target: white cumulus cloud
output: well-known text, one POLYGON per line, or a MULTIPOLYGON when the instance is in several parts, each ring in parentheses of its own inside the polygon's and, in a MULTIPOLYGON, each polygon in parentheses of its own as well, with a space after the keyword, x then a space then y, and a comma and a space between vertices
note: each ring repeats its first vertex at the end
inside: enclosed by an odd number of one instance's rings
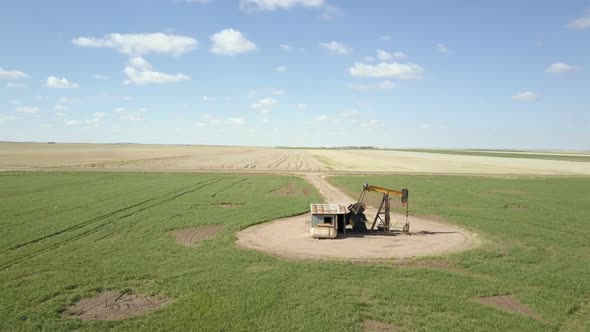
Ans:
POLYGON ((202 128, 215 126, 219 124, 220 122, 221 121, 217 119, 209 114, 205 114, 201 116, 201 120, 196 122, 194 125, 196 126, 194 127, 202 128))
POLYGON ((53 76, 49 76, 47 80, 45 85, 48 87, 53 88, 79 88, 79 86, 77 83, 71 82, 67 79, 64 77, 60 78, 53 76))
POLYGON ((321 7, 325 4, 324 0, 240 0, 240 7, 245 10, 273 11, 278 9, 287 10, 297 6, 306 7, 321 7))
POLYGON ((179 55, 190 51, 198 46, 198 41, 191 37, 179 35, 161 33, 156 33, 125 34, 115 33, 107 34, 101 38, 91 37, 80 37, 72 40, 73 44, 80 47, 103 48, 111 48, 115 49, 121 53, 133 56, 139 56, 153 53, 179 55))
POLYGON ((283 65, 279 65, 281 66, 277 66, 274 70, 275 70, 275 72, 279 73, 283 73, 287 71, 287 67, 283 65))
POLYGON ((449 50, 447 46, 443 43, 439 43, 441 42, 437 43, 436 42, 435 46, 438 52, 445 54, 449 53, 449 50))
POLYGON ((0 67, 0 79, 12 80, 25 78, 29 76, 25 73, 21 71, 15 70, 7 70, 0 67))
POLYGON ((229 28, 231 29, 225 29, 212 35, 210 38, 213 43, 212 47, 210 49, 211 52, 217 55, 227 55, 231 56, 249 52, 256 50, 256 45, 245 37, 240 31, 236 30, 229 28))
POLYGON ((328 20, 340 15, 343 12, 337 7, 329 4, 325 4, 321 7, 323 11, 319 18, 321 18, 325 20, 328 20))
POLYGON ((185 80, 190 80, 190 77, 181 73, 173 74, 169 74, 153 71, 151 64, 141 57, 135 57, 129 60, 129 65, 124 68, 124 72, 128 79, 123 82, 127 84, 143 85, 150 84, 159 84, 172 83, 185 80))
POLYGON ((299 110, 303 110, 307 109, 307 105, 303 103, 300 103, 296 105, 296 108, 299 110))
POLYGON ((18 106, 20 107, 16 107, 15 111, 19 113, 31 114, 34 115, 38 114, 40 109, 38 107, 34 106, 18 106))
POLYGON ((585 15, 574 20, 567 25, 571 28, 579 30, 586 29, 590 28, 590 9, 588 9, 585 15))
POLYGON ((133 67, 142 70, 151 70, 152 68, 151 64, 144 59, 140 57, 134 57, 129 60, 129 64, 133 67))
POLYGON ((396 87, 396 85, 393 81, 385 80, 376 84, 357 84, 349 85, 350 88, 354 90, 361 91, 367 91, 386 90, 390 90, 396 87))
POLYGON ((80 101, 77 99, 70 98, 64 97, 62 96, 57 99, 57 103, 64 104, 72 103, 80 101))
POLYGON ((341 113, 340 114, 341 117, 346 118, 350 118, 357 117, 359 115, 359 111, 354 109, 350 110, 348 110, 341 113))
POLYGON ((287 44, 280 44, 279 47, 284 51, 289 52, 294 50, 294 47, 291 46, 287 44))
POLYGON ((364 128, 373 129, 380 128, 384 127, 384 124, 381 122, 375 119, 374 119, 361 123, 361 127, 364 128))
POLYGON ((241 118, 228 118, 225 122, 226 124, 237 125, 242 125, 246 122, 245 119, 241 118))
POLYGON ((383 61, 389 61, 395 59, 404 59, 408 57, 402 52, 394 52, 392 53, 379 49, 376 52, 376 56, 378 60, 383 61))
POLYGON ((105 114, 105 112, 94 112, 92 118, 88 120, 85 121, 85 122, 88 127, 97 128, 101 126, 104 120, 105 114))
POLYGON ((144 116, 145 110, 141 109, 137 111, 127 110, 126 108, 122 107, 118 107, 113 110, 113 112, 119 115, 120 120, 136 122, 136 121, 140 121, 144 120, 144 116))
POLYGON ((525 91, 514 94, 511 99, 517 101, 529 102, 533 102, 539 99, 539 95, 536 93, 532 91, 525 91))
POLYGON ((260 95, 266 95, 271 94, 276 96, 283 95, 287 92, 286 91, 282 89, 276 88, 261 88, 259 89, 253 89, 248 92, 248 97, 251 98, 255 98, 260 95))
POLYGON ((557 74, 569 72, 574 70, 576 68, 573 66, 562 62, 558 62, 552 64, 545 69, 545 72, 550 73, 555 73, 557 74))
POLYGON ((319 46, 329 51, 330 53, 338 55, 344 55, 348 54, 352 52, 352 49, 346 46, 339 42, 335 41, 332 41, 328 42, 321 42, 319 46))
POLYGON ((394 62, 392 63, 384 62, 374 65, 367 64, 356 62, 353 66, 349 68, 349 73, 355 77, 368 77, 377 78, 394 77, 400 79, 409 79, 422 77, 421 76, 424 70, 421 66, 413 63, 406 63, 406 64, 394 62))
POLYGON ((270 109, 278 104, 278 101, 272 98, 261 98, 263 99, 259 99, 256 103, 251 104, 251 108, 258 111, 261 114, 268 114, 270 111, 270 109))
POLYGON ((109 80, 110 78, 110 77, 103 75, 99 74, 95 74, 91 76, 95 79, 102 80, 109 80))
POLYGON ((81 121, 80 120, 70 119, 68 120, 64 120, 64 123, 68 126, 76 126, 81 124, 81 121))

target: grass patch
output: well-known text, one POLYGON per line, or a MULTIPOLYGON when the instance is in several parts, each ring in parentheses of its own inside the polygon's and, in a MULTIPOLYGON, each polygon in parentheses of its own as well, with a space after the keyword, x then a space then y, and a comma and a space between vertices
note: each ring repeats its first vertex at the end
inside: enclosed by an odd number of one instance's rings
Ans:
MULTIPOLYGON (((538 313, 557 329, 563 324, 570 326, 590 326, 590 317, 573 313, 590 298, 590 232, 590 178, 532 178, 528 177, 500 178, 456 176, 337 176, 329 178, 331 182, 344 190, 353 197, 357 196, 363 182, 393 188, 408 188, 410 192, 410 213, 422 215, 433 214, 480 234, 485 242, 482 248, 440 259, 452 262, 461 268, 462 272, 456 272, 470 285, 477 280, 489 280, 489 285, 477 290, 477 296, 487 296, 512 294, 538 313)), ((487 329, 514 330, 536 330, 532 326, 516 328, 492 324, 487 329)), ((440 330, 457 329, 441 326, 440 330)), ((490 311, 486 315, 500 315, 490 311)), ((442 290, 449 295, 451 289, 442 290)))
POLYGON ((407 187, 410 191, 412 213, 438 215, 479 233, 489 241, 482 248, 414 264, 326 262, 284 260, 255 251, 238 249, 234 243, 237 230, 260 222, 303 212, 321 197, 311 186, 298 177, 270 175, 119 173, 1 173, 0 178, 0 281, 0 326, 8 330, 216 330, 323 330, 358 331, 371 321, 405 330, 458 331, 518 330, 553 331, 563 327, 587 327, 590 265, 589 252, 590 179, 504 179, 498 178, 413 176, 395 177, 335 177, 332 182, 356 195, 364 182, 397 188, 407 187), (92 297, 104 291, 132 289, 139 294, 166 296, 175 302, 148 315, 120 321, 84 321, 61 318, 64 308, 78 300, 92 297), (511 294, 544 318, 545 322, 474 303, 471 298, 511 294), (170 234, 169 230, 224 224, 218 235, 193 247, 180 246, 170 234), (273 189, 295 185, 297 195, 274 195, 273 189), (215 208, 221 202, 240 202, 231 208, 215 208), (526 204, 526 208, 503 208, 509 203, 526 204), (511 190, 518 194, 507 194, 501 190, 511 190))

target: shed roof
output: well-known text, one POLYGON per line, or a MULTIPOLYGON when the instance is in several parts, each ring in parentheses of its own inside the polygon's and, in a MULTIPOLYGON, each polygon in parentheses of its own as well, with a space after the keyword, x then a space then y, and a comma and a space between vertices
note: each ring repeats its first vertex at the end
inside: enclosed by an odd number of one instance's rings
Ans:
POLYGON ((312 214, 346 214, 347 212, 347 208, 345 205, 339 204, 312 204, 311 203, 310 208, 312 214))

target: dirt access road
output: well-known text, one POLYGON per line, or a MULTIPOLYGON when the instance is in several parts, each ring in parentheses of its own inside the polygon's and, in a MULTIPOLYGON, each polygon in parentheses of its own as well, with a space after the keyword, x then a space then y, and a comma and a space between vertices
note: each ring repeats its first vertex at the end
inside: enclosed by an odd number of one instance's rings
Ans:
MULTIPOLYGON (((320 260, 325 259, 348 260, 379 260, 391 258, 404 258, 436 255, 473 248, 481 244, 478 235, 455 226, 427 219, 410 216, 410 229, 413 235, 394 235, 354 234, 341 238, 326 240, 313 239, 310 235, 310 213, 302 215, 277 220, 248 228, 238 233, 237 245, 243 248, 255 249, 287 258, 320 260)), ((325 198, 326 202, 348 204, 356 201, 340 191, 327 182, 325 174, 304 174, 305 179, 315 186, 325 198)), ((371 220, 376 212, 376 208, 366 210, 367 218, 371 220)), ((392 219, 398 221, 397 228, 401 228, 400 222, 406 218, 395 214, 392 219)))

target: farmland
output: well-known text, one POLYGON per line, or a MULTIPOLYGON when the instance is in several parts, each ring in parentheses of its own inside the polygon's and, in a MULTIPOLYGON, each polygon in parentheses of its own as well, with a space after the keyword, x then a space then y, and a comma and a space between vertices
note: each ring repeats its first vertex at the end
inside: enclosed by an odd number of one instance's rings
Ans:
POLYGON ((440 150, 410 151, 338 149, 289 149, 258 147, 167 145, 109 144, 52 144, 30 143, 0 143, 0 170, 42 169, 47 170, 100 170, 155 171, 246 172, 288 172, 292 173, 309 172, 355 173, 460 174, 532 174, 555 175, 590 175, 590 156, 586 154, 574 155, 565 153, 546 155, 537 154, 485 153, 440 150))
POLYGON ((0 251, 0 288, 0 330, 72 330, 149 330, 155 327, 165 330, 334 330, 389 329, 429 331, 455 330, 474 331, 494 330, 579 331, 589 330, 590 264, 588 216, 590 212, 590 179, 582 177, 486 177, 407 175, 347 175, 331 177, 330 181, 354 197, 362 182, 378 183, 384 186, 412 188, 411 215, 432 215, 481 235, 483 243, 479 248, 436 257, 363 263, 340 261, 313 261, 285 259, 235 246, 236 232, 251 225, 308 211, 308 203, 320 201, 319 192, 298 176, 262 174, 76 172, 4 172, 0 174, 0 251), (85 321, 63 317, 69 305, 106 291, 122 292, 165 297, 168 304, 147 315, 121 321, 85 321), (534 312, 535 317, 499 310, 475 301, 479 296, 512 295, 534 312), (176 231, 207 226, 205 234, 193 231, 191 236, 210 236, 193 244, 177 243, 176 231))
POLYGON ((280 0, 30 1, 1 1, 0 112, 0 331, 90 331, 449 332, 590 332, 590 25, 589 1, 388 1, 280 0))
POLYGON ((567 161, 590 162, 590 154, 586 151, 575 151, 571 152, 555 151, 520 151, 504 150, 500 151, 494 150, 459 150, 437 149, 403 149, 397 151, 403 151, 427 153, 441 154, 458 155, 485 156, 490 157, 513 158, 535 159, 548 160, 562 160, 567 161))

